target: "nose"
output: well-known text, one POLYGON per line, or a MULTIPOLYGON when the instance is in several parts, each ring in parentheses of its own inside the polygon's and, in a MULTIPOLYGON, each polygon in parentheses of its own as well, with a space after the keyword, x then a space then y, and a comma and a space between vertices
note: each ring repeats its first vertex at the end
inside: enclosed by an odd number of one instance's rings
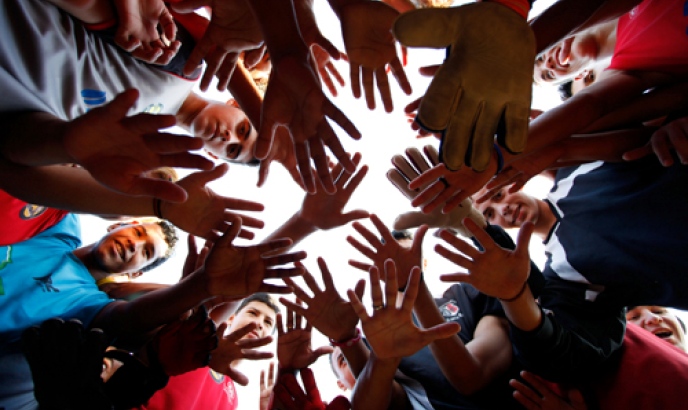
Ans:
POLYGON ((507 216, 511 214, 512 212, 511 207, 507 204, 501 204, 501 213, 503 216, 507 216))
POLYGON ((136 248, 136 247, 132 240, 131 239, 127 239, 127 248, 130 252, 134 252, 136 248))
POLYGON ((645 311, 647 312, 644 312, 641 318, 641 327, 645 326, 646 325, 656 325, 661 324, 663 320, 661 316, 654 313, 650 311, 645 311))
POLYGON ((555 63, 553 57, 550 55, 548 55, 546 60, 545 65, 547 68, 551 69, 555 68, 555 63))

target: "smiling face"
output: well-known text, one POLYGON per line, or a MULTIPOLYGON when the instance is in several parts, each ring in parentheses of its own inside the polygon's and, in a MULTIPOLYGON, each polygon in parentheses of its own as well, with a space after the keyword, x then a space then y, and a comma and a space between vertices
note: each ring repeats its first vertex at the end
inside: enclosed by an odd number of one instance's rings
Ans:
POLYGON ((262 338, 271 335, 275 326, 276 314, 274 309, 266 304, 258 300, 253 300, 245 305, 241 310, 237 312, 228 319, 229 326, 232 330, 236 330, 251 323, 256 323, 255 329, 247 334, 244 338, 262 338))
POLYGON ((330 356, 331 366, 337 378, 337 385, 344 391, 353 390, 356 381, 342 352, 340 347, 335 347, 330 356))
POLYGON ((98 242, 94 246, 91 251, 99 266, 107 272, 122 274, 137 272, 167 254, 169 248, 160 224, 155 223, 133 224, 120 226, 113 229, 98 242))
POLYGON ((568 38, 561 41, 542 53, 536 58, 534 70, 534 78, 536 82, 541 83, 561 82, 574 77, 596 60, 599 51, 599 47, 595 38, 583 32, 583 33, 568 38))
MULTIPOLYGON (((507 193, 508 187, 504 187, 498 191, 488 200, 480 204, 475 203, 474 205, 484 216, 487 221, 491 224, 498 225, 506 229, 511 228, 518 228, 525 223, 529 221, 536 225, 540 217, 540 209, 537 199, 520 191, 513 193, 507 193)), ((482 195, 483 189, 476 196, 482 195)))
POLYGON ((253 149, 257 137, 257 133, 243 111, 235 106, 230 102, 226 104, 215 102, 211 102, 195 117, 191 125, 191 130, 194 135, 204 140, 204 146, 207 152, 213 157, 234 162, 240 162, 245 163, 254 160, 253 149))
POLYGON ((637 325, 679 348, 686 352, 686 337, 685 332, 681 326, 677 317, 670 311, 666 308, 661 306, 637 306, 628 310, 626 314, 626 320, 637 325))

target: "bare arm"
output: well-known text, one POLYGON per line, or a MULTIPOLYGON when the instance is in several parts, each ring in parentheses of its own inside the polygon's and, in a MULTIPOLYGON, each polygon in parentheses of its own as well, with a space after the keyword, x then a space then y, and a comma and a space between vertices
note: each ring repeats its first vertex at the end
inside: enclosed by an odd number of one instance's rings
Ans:
POLYGON ((355 386, 351 396, 352 409, 404 409, 410 408, 410 404, 404 390, 394 379, 401 358, 384 359, 380 359, 372 352, 365 366, 357 378, 355 386))

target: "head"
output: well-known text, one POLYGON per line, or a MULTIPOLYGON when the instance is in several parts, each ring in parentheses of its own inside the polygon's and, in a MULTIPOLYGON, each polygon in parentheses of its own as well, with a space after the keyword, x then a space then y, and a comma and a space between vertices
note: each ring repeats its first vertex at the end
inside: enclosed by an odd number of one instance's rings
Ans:
POLYGON ((627 308, 626 317, 627 321, 635 324, 652 333, 656 336, 668 342, 684 351, 688 351, 688 346, 686 342, 686 329, 684 324, 678 316, 665 307, 659 306, 636 306, 627 308))
POLYGON ((599 45, 595 36, 589 34, 587 30, 570 37, 569 37, 557 43, 537 56, 534 68, 534 79, 536 83, 559 83, 575 77, 597 60, 599 49, 599 45))
POLYGON ((337 385, 342 391, 353 390, 356 380, 349 367, 348 363, 345 358, 344 355, 339 347, 334 347, 333 352, 329 356, 330 365, 333 372, 337 379, 337 385))
POLYGON ((239 107, 236 101, 232 99, 225 103, 210 101, 196 116, 191 125, 191 130, 195 137, 203 138, 205 150, 213 158, 236 163, 255 163, 256 159, 253 155, 253 150, 257 137, 257 132, 244 112, 239 107))
MULTIPOLYGON (((520 191, 513 193, 508 192, 509 186, 500 189, 490 198, 486 201, 480 204, 474 203, 475 208, 482 213, 488 223, 500 226, 505 229, 512 228, 518 228, 526 222, 531 222, 536 226, 543 210, 543 201, 520 191)), ((485 191, 484 187, 475 195, 479 198, 485 191)))
POLYGON ((229 329, 238 329, 251 323, 256 323, 256 328, 244 337, 246 338, 260 338, 268 336, 275 331, 276 316, 279 312, 279 308, 271 297, 266 293, 256 293, 244 299, 235 312, 228 320, 229 329))
POLYGON ((163 263, 172 255, 178 238, 174 227, 166 221, 155 219, 145 221, 135 220, 113 224, 108 229, 108 233, 90 248, 90 252, 97 267, 110 274, 128 274, 132 276, 137 276, 163 263))

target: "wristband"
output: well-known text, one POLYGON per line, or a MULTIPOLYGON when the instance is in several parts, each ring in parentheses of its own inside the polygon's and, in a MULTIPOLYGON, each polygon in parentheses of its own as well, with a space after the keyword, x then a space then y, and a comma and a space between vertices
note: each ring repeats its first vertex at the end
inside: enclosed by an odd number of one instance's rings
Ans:
POLYGON ((352 338, 341 341, 336 341, 332 339, 329 339, 331 346, 336 347, 350 347, 354 345, 356 343, 361 340, 361 334, 360 330, 356 327, 356 333, 352 338))
POLYGON ((153 201, 153 208, 154 214, 157 218, 162 219, 164 219, 161 212, 161 199, 157 198, 154 198, 153 201))
POLYGON ((497 155, 497 162, 498 160, 497 166, 497 170, 495 173, 495 175, 499 174, 502 170, 504 166, 504 162, 503 155, 501 151, 501 149, 498 144, 495 143, 494 146, 495 151, 497 155))
POLYGON ((528 282, 526 281, 521 289, 514 297, 506 299, 498 298, 501 302, 512 302, 516 300, 522 296, 527 288, 528 282))

